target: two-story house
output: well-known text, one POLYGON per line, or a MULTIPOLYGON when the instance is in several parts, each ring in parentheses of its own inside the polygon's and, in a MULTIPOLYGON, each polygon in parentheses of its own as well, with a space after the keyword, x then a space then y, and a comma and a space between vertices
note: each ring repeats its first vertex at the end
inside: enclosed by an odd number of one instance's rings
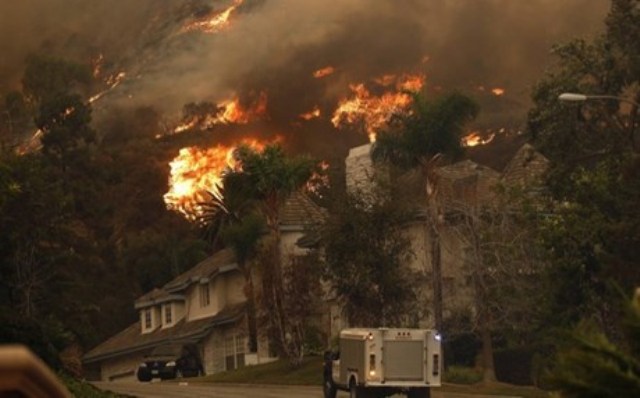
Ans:
MULTIPOLYGON (((134 380, 137 367, 153 348, 165 343, 194 344, 198 347, 206 375, 243 366, 272 360, 265 337, 259 334, 257 353, 249 353, 248 341, 245 287, 245 280, 237 265, 233 251, 225 248, 164 285, 138 298, 133 305, 139 311, 139 319, 124 330, 105 341, 84 355, 83 364, 97 378, 104 381, 123 380, 134 380)), ((283 261, 289 261, 306 250, 298 245, 298 240, 304 236, 309 225, 320 222, 324 217, 322 210, 305 195, 296 193, 287 200, 281 211, 280 225, 281 231, 281 250, 283 261)))
MULTIPOLYGON (((495 189, 496 185, 526 187, 526 191, 536 191, 541 177, 548 167, 548 160, 530 145, 518 140, 510 143, 511 147, 500 147, 496 152, 500 152, 501 161, 487 162, 490 166, 481 163, 482 156, 476 156, 477 160, 467 159, 437 168, 434 173, 436 179, 434 193, 429 205, 436 206, 439 240, 439 252, 441 268, 442 305, 444 318, 473 307, 473 288, 468 273, 466 249, 455 226, 455 218, 452 213, 495 200, 495 189)), ((405 196, 412 197, 419 206, 423 206, 423 212, 418 212, 416 219, 404 225, 404 232, 411 242, 411 249, 414 255, 409 267, 424 274, 424 288, 419 292, 422 305, 415 311, 420 311, 422 327, 434 327, 434 318, 432 256, 433 250, 429 236, 429 229, 425 227, 424 212, 434 210, 426 208, 428 202, 425 185, 421 172, 417 169, 408 172, 398 178, 397 185, 405 196)), ((385 171, 376 167, 370 157, 372 143, 351 149, 345 161, 346 169, 347 187, 355 192, 367 193, 376 178, 376 173, 385 171)), ((346 320, 339 318, 339 308, 333 306, 331 315, 335 325, 346 325, 346 320)))

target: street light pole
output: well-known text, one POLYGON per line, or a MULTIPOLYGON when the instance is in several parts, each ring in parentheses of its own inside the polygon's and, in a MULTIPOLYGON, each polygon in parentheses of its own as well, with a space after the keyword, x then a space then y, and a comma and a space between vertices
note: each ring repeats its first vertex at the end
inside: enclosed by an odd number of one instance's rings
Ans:
MULTIPOLYGON (((621 102, 625 102, 632 105, 630 117, 630 122, 628 125, 628 133, 632 148, 637 153, 639 149, 636 143, 636 136, 635 132, 636 118, 638 111, 640 108, 640 103, 628 98, 611 95, 597 95, 577 93, 562 93, 558 96, 558 100, 566 102, 584 102, 588 100, 613 100, 621 102)), ((622 128, 624 132, 624 127, 622 127, 622 128)))

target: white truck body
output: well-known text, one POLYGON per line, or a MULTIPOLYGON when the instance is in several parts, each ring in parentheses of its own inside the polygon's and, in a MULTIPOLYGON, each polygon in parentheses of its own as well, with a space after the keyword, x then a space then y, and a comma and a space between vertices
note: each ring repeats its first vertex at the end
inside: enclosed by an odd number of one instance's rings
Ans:
MULTIPOLYGON (((400 392, 412 397, 429 397, 430 387, 441 386, 441 367, 442 359, 440 337, 435 330, 400 328, 391 329, 385 328, 359 328, 357 329, 346 329, 340 332, 339 354, 330 359, 331 365, 331 381, 335 389, 350 391, 352 396, 385 396, 400 392)), ((327 391, 328 385, 325 385, 325 396, 332 397, 331 390, 327 391)), ((328 379, 327 370, 324 378, 328 379)))

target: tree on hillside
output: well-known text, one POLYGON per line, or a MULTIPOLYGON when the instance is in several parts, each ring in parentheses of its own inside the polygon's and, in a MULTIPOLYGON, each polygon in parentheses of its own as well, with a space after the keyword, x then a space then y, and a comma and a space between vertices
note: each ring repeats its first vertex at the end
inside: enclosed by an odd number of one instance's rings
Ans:
POLYGON ((464 133, 465 124, 475 118, 478 112, 478 107, 469 97, 455 93, 440 97, 432 101, 428 101, 421 95, 415 93, 412 111, 407 114, 398 115, 387 130, 380 132, 373 147, 372 158, 376 161, 386 161, 404 169, 421 168, 427 197, 425 228, 425 247, 431 247, 431 263, 433 278, 433 285, 435 324, 436 329, 442 329, 442 289, 440 236, 437 223, 438 216, 436 206, 432 203, 433 193, 436 188, 436 180, 433 172, 438 161, 455 159, 462 153, 461 138, 464 133))
POLYGON ((550 310, 550 322, 556 325, 572 325, 584 318, 592 319, 610 333, 616 334, 615 327, 619 311, 610 305, 615 294, 611 281, 629 290, 640 278, 637 263, 640 253, 640 213, 636 210, 640 198, 640 162, 638 104, 640 100, 640 58, 636 47, 640 33, 640 0, 612 0, 611 9, 606 19, 606 31, 593 41, 575 40, 554 49, 558 61, 556 67, 536 85, 533 95, 535 106, 529 114, 528 125, 538 149, 553 162, 547 183, 551 194, 548 212, 554 215, 540 226, 548 251, 555 266, 550 269, 549 281, 554 288, 550 310), (558 94, 569 92, 613 96, 628 99, 634 103, 613 99, 590 100, 584 103, 568 104, 558 102, 558 94))
POLYGON ((235 155, 239 165, 238 169, 230 171, 228 178, 241 178, 245 187, 250 187, 252 198, 257 199, 258 208, 265 218, 267 227, 271 235, 270 246, 267 251, 271 256, 263 262, 264 268, 261 273, 263 285, 262 293, 265 306, 269 313, 270 335, 280 354, 289 359, 294 365, 299 363, 303 353, 301 341, 292 340, 293 332, 286 311, 282 257, 280 231, 280 210, 289 196, 303 187, 310 179, 316 169, 316 162, 305 156, 289 157, 278 144, 267 145, 262 151, 257 151, 247 146, 240 146, 236 151, 235 155))
POLYGON ((58 58, 39 54, 30 54, 26 60, 26 66, 22 81, 22 90, 29 103, 35 108, 53 98, 68 94, 82 94, 83 89, 86 89, 93 79, 89 65, 84 65, 58 58))
POLYGON ((343 310, 350 325, 364 327, 402 327, 415 326, 422 315, 417 308, 417 291, 421 273, 417 270, 411 269, 410 265, 414 255, 411 249, 409 240, 403 232, 403 228, 415 215, 389 194, 378 191, 374 196, 365 198, 357 194, 349 194, 345 197, 335 201, 328 218, 321 230, 321 244, 325 265, 324 277, 332 292, 343 306, 343 310))

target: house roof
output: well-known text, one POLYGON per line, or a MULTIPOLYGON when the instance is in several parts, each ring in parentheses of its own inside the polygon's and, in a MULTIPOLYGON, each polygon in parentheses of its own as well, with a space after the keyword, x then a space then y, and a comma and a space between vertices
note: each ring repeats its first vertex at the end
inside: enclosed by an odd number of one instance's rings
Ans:
POLYGON ((295 192, 287 198, 280 212, 280 224, 282 227, 289 226, 303 226, 322 223, 326 218, 326 211, 314 202, 305 194, 301 192, 295 192))
POLYGON ((202 261, 187 271, 181 274, 165 285, 163 289, 168 292, 174 292, 182 290, 192 283, 200 281, 205 281, 210 279, 216 275, 222 273, 237 269, 237 265, 233 251, 230 249, 224 249, 217 252, 213 255, 202 261))
POLYGON ((549 165, 549 160, 531 145, 526 143, 519 149, 503 171, 503 181, 509 185, 519 184, 520 185, 526 185, 535 184, 538 179, 545 173, 549 165))
POLYGON ((170 342, 186 343, 198 341, 208 334, 213 327, 236 322, 243 316, 245 309, 245 302, 226 307, 213 316, 188 322, 183 319, 173 326, 165 329, 157 329, 153 332, 142 334, 140 321, 136 322, 97 346, 84 355, 83 362, 88 363, 95 362, 125 354, 152 348, 160 344, 170 342))

